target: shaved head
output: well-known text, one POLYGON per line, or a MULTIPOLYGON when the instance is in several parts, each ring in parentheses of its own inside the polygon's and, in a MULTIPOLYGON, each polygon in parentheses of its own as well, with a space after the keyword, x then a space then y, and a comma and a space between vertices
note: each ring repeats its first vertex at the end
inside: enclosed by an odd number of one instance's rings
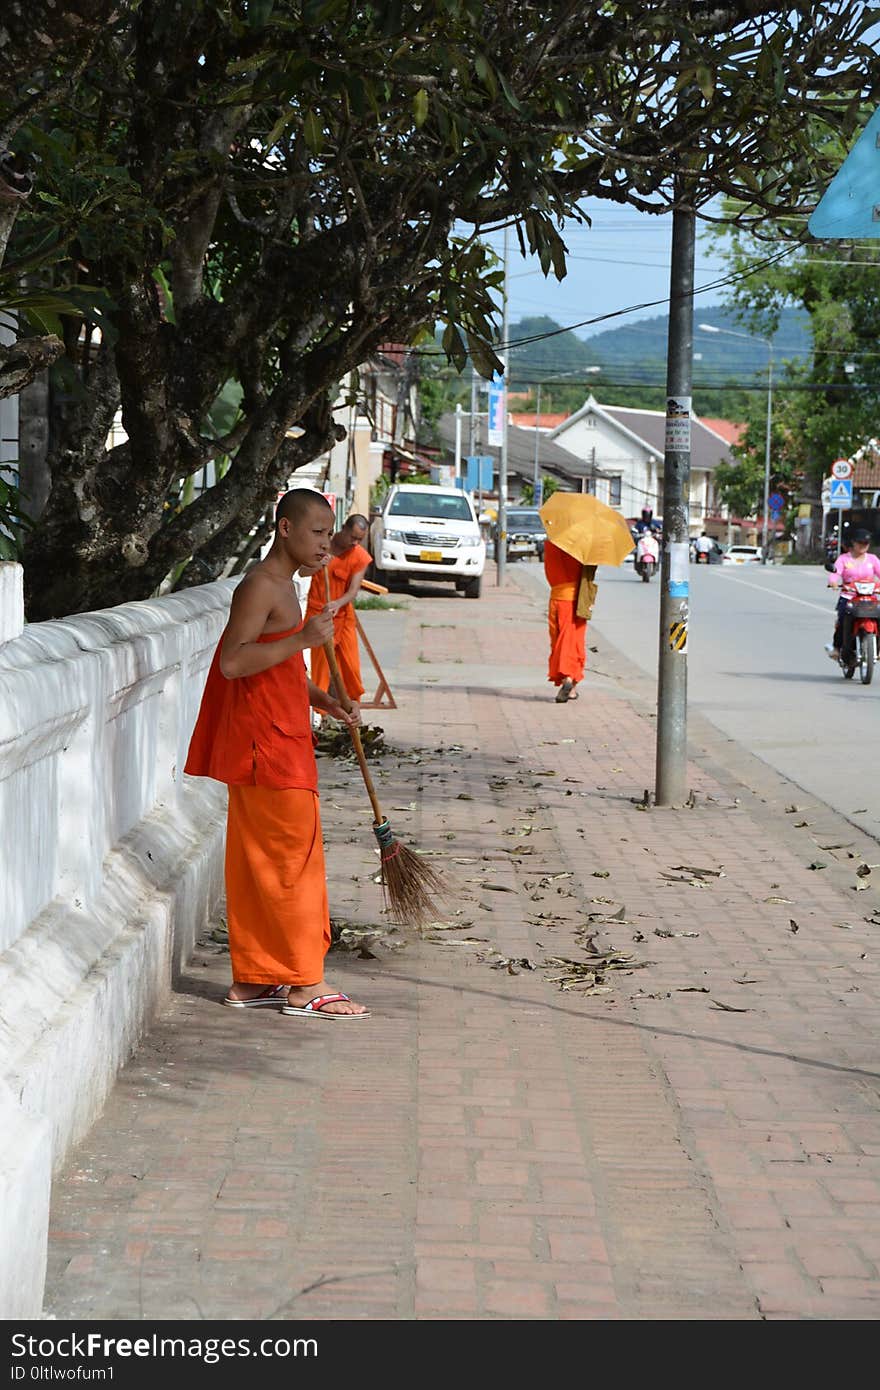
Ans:
POLYGON ((311 489, 305 488, 298 488, 287 491, 278 503, 275 516, 276 531, 280 520, 286 519, 295 525, 305 517, 311 507, 320 507, 333 516, 333 510, 321 494, 311 489))
POLYGON ((346 520, 344 524, 344 529, 353 530, 357 528, 361 528, 365 531, 369 529, 369 523, 367 518, 361 514, 352 514, 346 520))

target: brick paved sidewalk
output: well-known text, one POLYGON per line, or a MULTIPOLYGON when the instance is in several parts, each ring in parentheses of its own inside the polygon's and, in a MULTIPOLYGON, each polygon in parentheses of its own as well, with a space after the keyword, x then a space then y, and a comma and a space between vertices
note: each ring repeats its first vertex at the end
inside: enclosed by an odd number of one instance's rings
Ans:
MULTIPOLYGON (((695 719, 694 807, 669 812, 637 805, 654 778, 650 684, 590 631, 592 671, 576 704, 556 706, 547 682, 543 607, 512 566, 503 592, 490 573, 479 603, 448 595, 408 599, 403 659, 389 675, 399 709, 369 714, 394 748, 376 767, 380 798, 400 839, 431 854, 450 887, 450 903, 422 938, 391 932, 381 910, 369 810, 355 767, 327 759, 320 764, 334 918, 375 930, 369 952, 335 950, 327 977, 375 1010, 369 1022, 338 1025, 220 1008, 229 959, 214 941, 202 944, 169 1007, 121 1078, 103 1116, 55 1185, 46 1314, 61 1319, 310 1319, 875 1318, 880 1310, 880 1069, 876 1045, 878 896, 859 864, 880 861, 878 847, 695 719), (599 951, 634 956, 637 969, 600 971, 595 994, 560 990, 549 957, 587 963, 589 938, 599 951)), ((370 632, 401 616, 368 614, 370 632)))

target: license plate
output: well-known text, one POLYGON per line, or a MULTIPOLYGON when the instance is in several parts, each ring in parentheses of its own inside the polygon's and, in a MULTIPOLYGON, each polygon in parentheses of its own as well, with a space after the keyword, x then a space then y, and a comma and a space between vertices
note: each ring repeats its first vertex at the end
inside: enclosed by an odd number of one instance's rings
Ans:
POLYGON ((421 550, 419 556, 421 562, 432 562, 437 563, 442 562, 443 557, 441 551, 421 550))

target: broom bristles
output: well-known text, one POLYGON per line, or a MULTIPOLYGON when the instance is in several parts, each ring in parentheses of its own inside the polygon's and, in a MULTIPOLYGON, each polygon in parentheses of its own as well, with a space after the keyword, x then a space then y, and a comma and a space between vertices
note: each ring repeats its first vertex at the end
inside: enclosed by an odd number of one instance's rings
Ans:
POLYGON ((443 883, 435 870, 418 855, 396 840, 389 845, 383 845, 380 854, 383 893, 389 910, 400 923, 419 927, 438 916, 438 900, 444 896, 443 883))

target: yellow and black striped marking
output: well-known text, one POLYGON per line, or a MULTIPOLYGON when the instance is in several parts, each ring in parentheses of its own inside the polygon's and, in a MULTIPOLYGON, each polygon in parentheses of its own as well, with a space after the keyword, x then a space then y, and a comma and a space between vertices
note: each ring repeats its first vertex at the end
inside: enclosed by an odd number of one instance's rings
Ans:
POLYGON ((684 621, 678 621, 672 623, 669 628, 669 649, 675 651, 686 652, 687 646, 688 624, 684 621))

